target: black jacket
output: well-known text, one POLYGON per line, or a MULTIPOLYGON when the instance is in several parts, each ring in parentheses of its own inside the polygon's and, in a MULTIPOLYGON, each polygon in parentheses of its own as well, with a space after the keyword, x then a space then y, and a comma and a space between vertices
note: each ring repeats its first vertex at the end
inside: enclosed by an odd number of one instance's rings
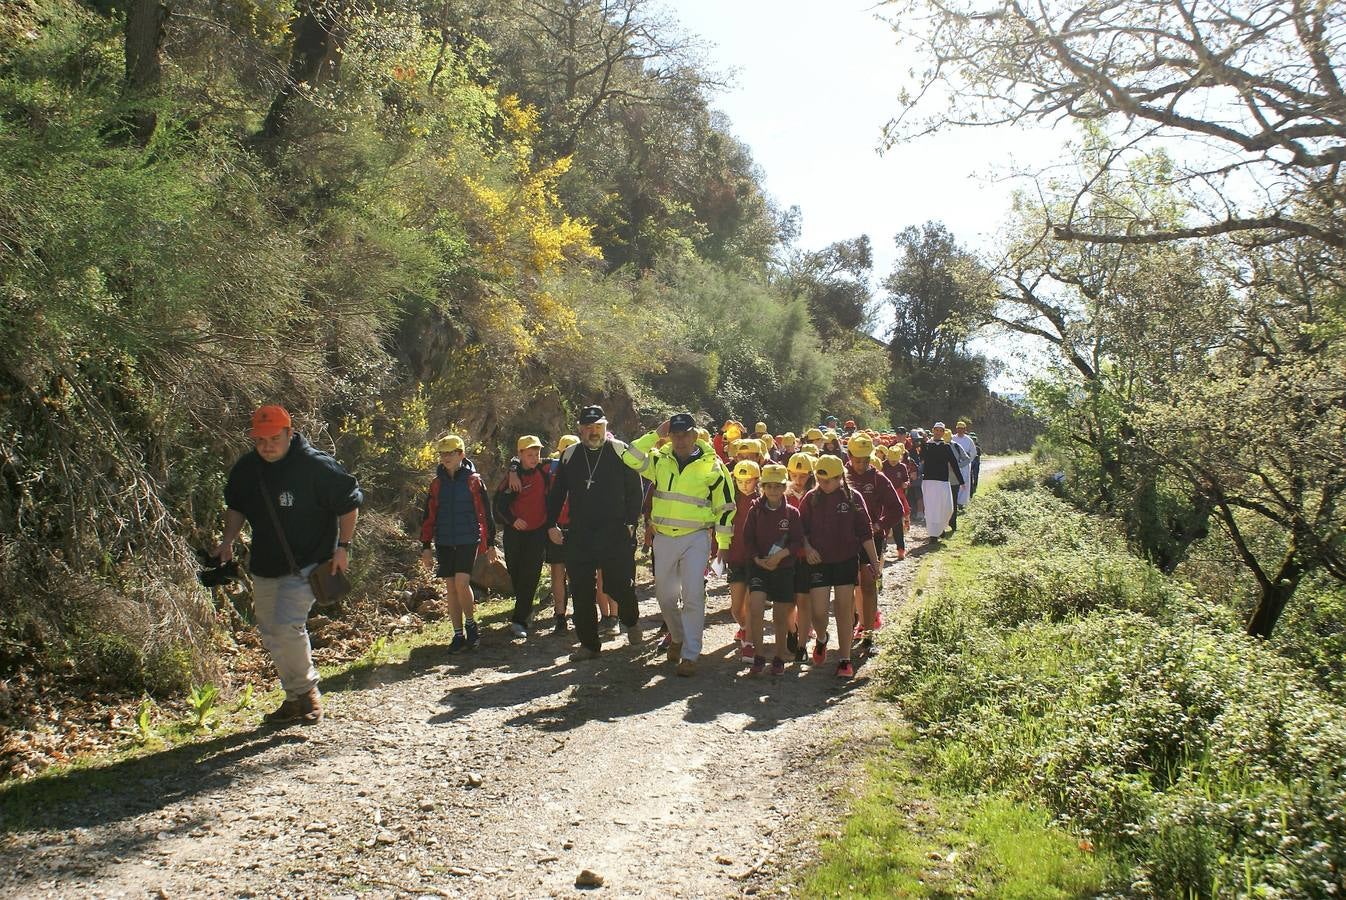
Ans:
POLYGON ((957 481, 960 485, 964 482, 952 446, 941 441, 928 441, 921 446, 920 453, 922 464, 922 478, 927 481, 957 481))
POLYGON ((554 526, 568 497, 570 519, 566 539, 567 560, 593 562, 633 553, 633 531, 639 520, 643 499, 643 493, 640 476, 623 462, 610 443, 605 443, 598 452, 590 451, 582 443, 568 448, 562 455, 548 498, 548 526, 554 526), (591 465, 593 484, 588 485, 591 465))
POLYGON ((337 518, 363 505, 363 495, 355 478, 346 472, 333 457, 315 448, 301 435, 295 433, 286 456, 276 463, 265 462, 254 450, 239 459, 229 473, 225 489, 226 507, 244 515, 253 531, 249 567, 254 575, 273 578, 289 574, 290 568, 263 496, 264 483, 297 565, 301 568, 331 559, 337 539, 337 518))

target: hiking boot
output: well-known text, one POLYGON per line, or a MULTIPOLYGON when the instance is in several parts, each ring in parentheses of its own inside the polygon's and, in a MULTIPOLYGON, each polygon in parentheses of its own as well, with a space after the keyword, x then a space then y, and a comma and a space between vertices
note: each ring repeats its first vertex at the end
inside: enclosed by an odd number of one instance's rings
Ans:
POLYGON ((695 674, 696 667, 693 661, 685 659, 681 659, 678 663, 675 670, 675 675, 683 677, 689 677, 695 674))
POLYGON ((626 630, 629 646, 638 646, 643 643, 644 638, 642 628, 637 624, 629 627, 626 630))
POLYGON ((517 622, 510 622, 510 630, 513 638, 526 639, 528 635, 528 631, 525 626, 517 622))
POLYGON ((754 656, 752 664, 749 671, 749 675, 754 677, 759 676, 765 671, 766 665, 766 660, 764 656, 754 656))
POLYGON ((674 642, 670 641, 667 648, 667 654, 669 662, 677 664, 681 658, 682 644, 678 642, 674 642))
POLYGON ((779 657, 775 657, 772 661, 770 670, 770 674, 774 677, 783 676, 785 669, 785 661, 779 657))
POLYGON ((299 716, 300 723, 304 725, 311 725, 320 723, 323 718, 323 710, 318 689, 314 687, 298 698, 299 716))
POLYGON ((568 627, 567 617, 563 614, 555 616, 553 634, 563 634, 567 631, 568 627))
POLYGON ((578 662, 596 659, 601 655, 600 651, 588 648, 582 646, 569 654, 568 658, 570 662, 578 662))
POLYGON ((854 669, 849 659, 843 659, 838 662, 835 674, 839 678, 848 679, 854 676, 854 669))
POLYGON ((455 631, 454 635, 447 649, 451 653, 456 653, 465 649, 467 645, 467 640, 463 632, 459 631, 455 631))
POLYGON ((263 717, 263 723, 269 725, 279 725, 299 721, 304 713, 299 698, 286 698, 279 707, 263 717))
POLYGON ((786 643, 787 649, 792 653, 797 653, 800 647, 799 636, 797 630, 788 631, 786 643))
POLYGON ((465 625, 465 634, 466 644, 468 649, 476 649, 479 645, 480 635, 479 626, 475 619, 469 619, 465 625))
POLYGON ((812 664, 816 666, 821 666, 825 661, 828 636, 823 633, 815 642, 812 657, 812 664))

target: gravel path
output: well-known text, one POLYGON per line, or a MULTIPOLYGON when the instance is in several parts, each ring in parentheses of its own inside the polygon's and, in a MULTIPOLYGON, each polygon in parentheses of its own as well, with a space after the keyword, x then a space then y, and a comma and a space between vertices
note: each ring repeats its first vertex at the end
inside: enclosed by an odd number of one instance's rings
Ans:
MULTIPOLYGON (((9 897, 560 897, 591 893, 627 897, 721 897, 777 893, 788 871, 809 861, 814 839, 841 816, 838 786, 870 740, 882 739, 886 710, 868 701, 866 665, 850 683, 834 678, 834 651, 822 669, 790 663, 784 678, 752 677, 736 654, 726 588, 713 581, 705 652, 696 677, 679 679, 653 645, 658 609, 644 584, 640 613, 650 639, 644 647, 627 647, 625 637, 609 639, 601 659, 568 663, 569 640, 538 632, 524 643, 510 640, 503 624, 492 626, 475 653, 449 656, 441 646, 419 648, 408 661, 325 684, 328 717, 320 726, 233 734, 114 765, 115 779, 76 772, 68 778, 69 797, 28 811, 29 819, 0 837, 0 894, 9 897), (586 868, 604 878, 598 890, 579 890, 575 878, 586 868)), ((917 552, 886 567, 881 602, 887 616, 907 595, 925 539, 919 525, 909 543, 917 552)))

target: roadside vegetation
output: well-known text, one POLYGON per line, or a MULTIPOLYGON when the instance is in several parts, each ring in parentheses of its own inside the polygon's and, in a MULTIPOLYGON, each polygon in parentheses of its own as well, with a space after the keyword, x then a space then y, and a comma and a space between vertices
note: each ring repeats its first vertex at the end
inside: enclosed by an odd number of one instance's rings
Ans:
MULTIPOLYGON (((1048 488, 1061 483, 1049 467, 1024 465, 1006 473, 996 488, 978 495, 954 540, 922 562, 928 570, 912 615, 888 635, 881 690, 900 707, 912 730, 894 738, 902 765, 880 767, 847 828, 889 830, 866 866, 890 872, 862 893, 934 895, 950 890, 946 880, 909 885, 912 835, 900 809, 923 798, 955 813, 949 821, 990 823, 965 858, 960 883, 976 886, 977 871, 990 868, 995 896, 1083 896, 1097 893, 1173 897, 1262 896, 1331 897, 1346 889, 1346 659, 1323 652, 1324 639, 1340 642, 1341 621, 1328 626, 1316 615, 1285 619, 1275 643, 1249 637, 1241 627, 1240 598, 1223 593, 1222 582, 1162 573, 1128 546, 1123 523, 1079 511, 1048 488), (1002 848, 1042 844, 1054 863, 1031 867, 1038 886, 1024 894, 1002 848), (1005 826, 1032 836, 1028 843, 994 839, 1005 826)), ((839 876, 824 868, 807 893, 834 894, 839 876)), ((1341 602, 1339 589, 1324 585, 1317 594, 1327 612, 1341 602)), ((969 838, 943 839, 950 852, 969 838)))

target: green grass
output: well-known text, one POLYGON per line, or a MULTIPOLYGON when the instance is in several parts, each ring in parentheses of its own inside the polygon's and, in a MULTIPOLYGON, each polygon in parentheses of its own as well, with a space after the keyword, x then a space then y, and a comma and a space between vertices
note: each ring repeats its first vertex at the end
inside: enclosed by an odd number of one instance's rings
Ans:
POLYGON ((807 898, 847 897, 856 898, 991 896, 1013 898, 1067 898, 1092 896, 1102 889, 1106 881, 1106 862, 1061 830, 1050 827, 1047 814, 1002 797, 972 798, 931 789, 915 736, 899 728, 887 749, 867 765, 867 777, 858 793, 849 799, 849 813, 839 834, 823 842, 819 864, 809 872, 798 893, 807 898))

